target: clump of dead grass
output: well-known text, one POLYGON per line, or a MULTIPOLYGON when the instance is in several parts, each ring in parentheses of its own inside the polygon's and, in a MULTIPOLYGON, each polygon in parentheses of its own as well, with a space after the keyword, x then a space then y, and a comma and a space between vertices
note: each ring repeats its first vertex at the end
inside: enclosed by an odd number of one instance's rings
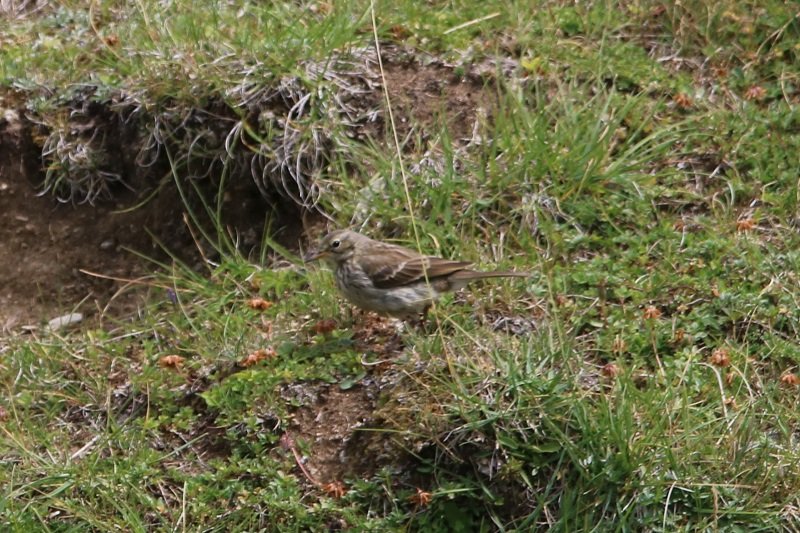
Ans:
POLYGON ((132 169, 122 168, 118 150, 134 152, 136 166, 145 168, 168 161, 174 172, 194 180, 217 179, 225 173, 234 177, 250 176, 265 199, 285 198, 308 211, 317 211, 332 153, 346 153, 351 139, 364 137, 364 130, 380 118, 378 94, 380 83, 373 52, 365 47, 345 53, 339 53, 323 61, 311 60, 299 66, 300 73, 275 79, 264 75, 264 65, 230 64, 228 68, 238 73, 241 81, 199 105, 183 100, 165 99, 155 100, 145 91, 116 90, 104 95, 102 86, 87 86, 63 103, 29 111, 28 117, 38 128, 42 157, 46 170, 43 192, 54 194, 60 201, 93 203, 99 199, 112 197, 115 185, 125 183, 124 175, 132 169), (131 146, 115 142, 121 127, 134 131, 135 144, 131 146))

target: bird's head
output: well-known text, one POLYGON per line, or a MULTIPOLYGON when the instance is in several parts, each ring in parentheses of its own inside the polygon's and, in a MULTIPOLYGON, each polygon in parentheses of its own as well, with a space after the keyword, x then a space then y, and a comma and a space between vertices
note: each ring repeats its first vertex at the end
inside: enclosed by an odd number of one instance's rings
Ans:
POLYGON ((304 257, 304 261, 314 261, 322 259, 333 265, 339 264, 353 256, 359 243, 368 239, 368 238, 355 232, 347 230, 337 230, 326 235, 320 242, 316 251, 312 251, 304 257))

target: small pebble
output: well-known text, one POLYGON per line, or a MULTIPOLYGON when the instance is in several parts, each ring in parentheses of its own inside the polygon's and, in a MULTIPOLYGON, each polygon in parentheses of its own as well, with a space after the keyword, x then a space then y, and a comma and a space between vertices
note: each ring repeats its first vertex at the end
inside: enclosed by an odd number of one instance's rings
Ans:
POLYGON ((47 329, 51 331, 56 331, 70 325, 78 323, 82 321, 84 317, 82 313, 72 313, 64 315, 52 319, 47 323, 47 329))

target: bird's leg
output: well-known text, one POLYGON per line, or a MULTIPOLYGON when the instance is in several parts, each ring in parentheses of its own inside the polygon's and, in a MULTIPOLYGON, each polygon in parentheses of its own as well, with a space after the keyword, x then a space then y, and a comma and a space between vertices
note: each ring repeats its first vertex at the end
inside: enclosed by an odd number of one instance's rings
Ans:
POLYGON ((423 325, 427 323, 428 313, 432 305, 433 304, 427 304, 423 309, 421 313, 421 319, 420 317, 421 323, 423 325))
POLYGON ((425 306, 421 312, 414 318, 409 318, 409 323, 415 328, 420 330, 427 331, 428 319, 428 312, 431 306, 430 304, 425 306))

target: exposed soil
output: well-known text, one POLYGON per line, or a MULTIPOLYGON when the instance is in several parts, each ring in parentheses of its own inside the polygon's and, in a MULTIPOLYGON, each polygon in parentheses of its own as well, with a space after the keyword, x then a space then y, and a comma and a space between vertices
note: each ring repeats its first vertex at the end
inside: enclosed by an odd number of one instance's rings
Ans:
MULTIPOLYGON (((113 190, 113 200, 79 204, 58 202, 51 194, 40 194, 43 177, 38 147, 33 144, 30 125, 14 110, 7 107, 7 99, 0 93, 0 180, 0 210, 2 221, 0 233, 0 332, 38 327, 51 318, 78 311, 88 318, 107 315, 122 316, 134 312, 146 293, 148 284, 142 279, 159 267, 141 257, 168 262, 174 256, 196 269, 202 265, 198 247, 205 245, 194 240, 187 224, 183 200, 172 183, 160 186, 161 181, 153 175, 158 168, 140 169, 130 168, 127 181, 141 185, 133 190, 120 186, 113 190)), ((238 236, 244 253, 257 249, 267 215, 282 207, 264 201, 252 180, 234 180, 226 190, 224 220, 238 236)), ((302 232, 300 218, 293 206, 286 206, 283 224, 273 225, 278 241, 294 247, 302 232)), ((204 250, 205 255, 214 257, 213 250, 204 250)))
MULTIPOLYGON (((24 102, 14 94, 0 93, 0 274, 0 334, 41 326, 48 320, 77 310, 93 321, 108 315, 120 317, 134 313, 150 290, 164 290, 128 280, 144 280, 159 268, 134 253, 169 263, 176 256, 196 270, 203 266, 197 247, 206 245, 195 241, 184 219, 184 201, 171 181, 167 167, 137 168, 132 161, 124 163, 124 181, 136 185, 130 189, 119 187, 113 191, 113 200, 82 204, 60 203, 50 194, 40 194, 43 178, 41 148, 33 141, 33 127, 23 116, 24 102)), ((307 468, 320 483, 372 476, 382 465, 400 462, 401 448, 381 428, 376 401, 383 390, 394 382, 385 364, 368 367, 369 375, 346 391, 335 385, 304 386, 304 393, 314 396, 294 413, 289 433, 308 445, 307 468)), ((480 76, 456 77, 450 67, 394 58, 386 61, 386 77, 399 135, 403 138, 415 127, 422 133, 421 141, 446 126, 456 145, 471 138, 482 113, 491 114, 493 98, 480 76)), ((291 249, 296 247, 308 222, 297 208, 277 199, 265 200, 250 176, 234 176, 226 185, 223 218, 245 253, 257 251, 267 216, 275 239, 291 249)), ((367 314, 357 321, 355 337, 362 351, 373 355, 376 360, 389 362, 404 350, 394 326, 367 314)), ((377 121, 364 126, 363 136, 380 136, 387 125, 384 112, 377 121)), ((125 133, 119 133, 118 150, 126 151, 125 133)), ((382 95, 376 91, 372 103, 382 108, 382 95)), ((213 256, 213 251, 205 249, 205 256, 213 256)))
POLYGON ((113 204, 75 205, 59 203, 50 196, 39 196, 36 191, 41 182, 37 153, 23 122, 12 112, 6 112, 6 120, 0 122, 0 211, 3 223, 0 227, 0 288, 0 327, 4 330, 14 329, 73 311, 90 312, 104 309, 113 300, 119 310, 132 310, 138 301, 135 290, 113 297, 124 283, 87 274, 82 271, 123 279, 131 279, 143 275, 147 270, 125 248, 137 250, 152 256, 155 251, 145 228, 153 228, 167 242, 184 242, 186 237, 184 229, 174 220, 163 215, 174 211, 162 208, 178 199, 159 198, 162 209, 149 208, 123 213, 115 212, 137 203, 136 195, 129 192, 123 193, 113 204))
MULTIPOLYGON (((422 66, 415 62, 406 62, 390 61, 386 66, 386 81, 399 135, 401 139, 407 134, 411 125, 421 125, 433 129, 444 125, 457 144, 472 137, 474 128, 480 113, 489 113, 495 106, 494 96, 491 90, 487 90, 479 76, 457 76, 451 68, 444 65, 434 64, 422 66)), ((429 130, 424 130, 423 135, 433 133, 429 130)))
POLYGON ((340 390, 336 384, 318 391, 318 396, 315 403, 299 410, 295 415, 295 435, 306 441, 310 451, 307 467, 311 474, 322 483, 341 481, 343 477, 348 477, 362 472, 374 464, 372 458, 363 454, 364 449, 355 449, 350 444, 360 430, 366 429, 370 422, 370 415, 374 408, 376 398, 367 387, 357 386, 348 390, 340 390), (361 464, 365 461, 370 464, 361 464))
POLYGON ((303 439, 309 448, 307 468, 316 480, 324 484, 354 478, 369 478, 383 465, 391 463, 397 464, 404 453, 386 431, 379 431, 384 422, 376 416, 378 401, 382 390, 393 387, 399 378, 387 372, 392 360, 400 355, 403 348, 402 341, 393 323, 370 313, 363 313, 353 326, 358 329, 355 336, 359 351, 377 360, 367 368, 371 372, 351 388, 344 390, 337 385, 321 384, 317 387, 304 386, 302 395, 309 400, 293 414, 293 423, 289 430, 293 437, 303 439))
MULTIPOLYGON (((155 267, 130 252, 161 260, 168 258, 167 251, 198 267, 200 258, 183 216, 185 209, 176 188, 170 182, 148 201, 142 204, 165 176, 164 169, 127 166, 125 182, 137 184, 133 191, 120 186, 113 191, 114 200, 82 204, 60 203, 49 194, 39 195, 43 178, 40 148, 33 143, 31 127, 22 114, 22 96, 0 92, 0 210, 2 221, 0 237, 0 332, 41 325, 45 321, 75 311, 94 318, 108 313, 119 316, 134 312, 147 287, 127 282, 151 274, 155 267)), ((406 135, 412 125, 431 130, 445 123, 456 141, 470 138, 480 111, 493 108, 491 93, 477 76, 457 77, 449 67, 435 63, 420 65, 416 60, 400 60, 398 56, 386 62, 387 83, 400 136, 406 135)), ((257 249, 267 212, 284 208, 284 212, 270 218, 281 242, 294 248, 305 229, 298 210, 288 205, 265 202, 250 179, 231 180, 225 194, 228 211, 227 219, 246 251, 257 249)), ((121 153, 129 141, 119 132, 121 153)), ((381 101, 379 92, 373 100, 381 101)))

